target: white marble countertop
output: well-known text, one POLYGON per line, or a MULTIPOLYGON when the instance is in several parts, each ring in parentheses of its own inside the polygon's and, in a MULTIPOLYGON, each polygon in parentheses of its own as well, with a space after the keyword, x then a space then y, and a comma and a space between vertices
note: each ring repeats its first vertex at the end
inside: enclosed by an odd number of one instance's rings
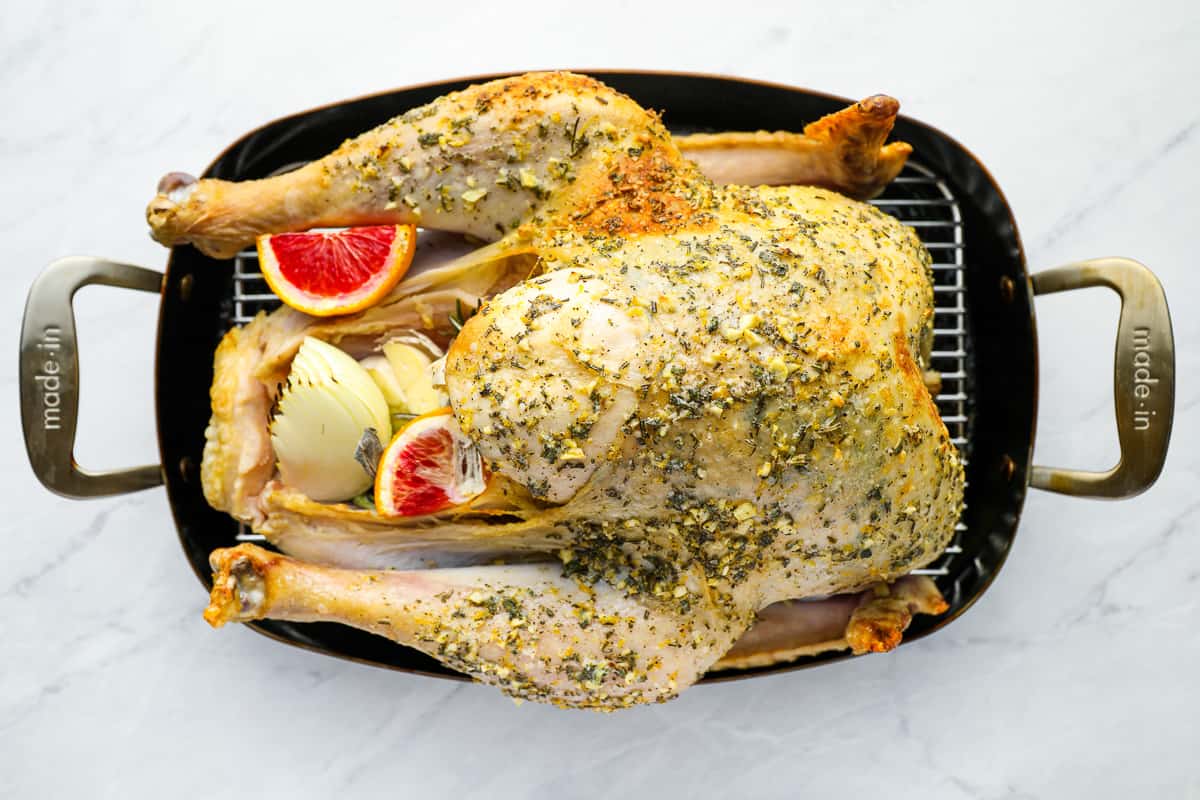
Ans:
MULTIPOLYGON (((775 80, 857 97, 882 90, 901 98, 906 113, 942 127, 974 150, 991 169, 1016 212, 1032 269, 1099 255, 1133 255, 1157 271, 1174 306, 1179 380, 1174 446, 1159 485, 1136 500, 1104 504, 1032 492, 1005 572, 977 606, 945 631, 890 655, 758 680, 695 688, 671 704, 605 716, 513 704, 492 689, 390 673, 290 649, 234 625, 216 634, 199 617, 205 598, 179 550, 162 489, 104 501, 72 502, 53 497, 34 481, 22 449, 14 372, 3 374, 0 596, 0 797, 284 796, 629 797, 659 796, 1122 797, 1200 797, 1200 605, 1200 384, 1200 318, 1188 308, 1200 285, 1196 251, 1200 126, 1195 80, 1200 71, 1200 6, 1188 2, 1127 4, 1101 0, 1081 13, 1046 3, 883 2, 868 12, 833 3, 808 12, 799 4, 691 5, 681 16, 647 3, 340 4, 301 11, 299 4, 200 3, 17 4, 0 12, 0 231, 8 264, 0 274, 3 337, 15 349, 25 291, 42 266, 62 254, 90 253, 161 269, 166 254, 146 237, 142 210, 159 175, 171 169, 198 170, 241 133, 283 113, 394 86, 473 73, 550 66, 598 66, 696 70, 775 80)), ((1117 457, 1110 379, 1117 300, 1096 289, 1037 301, 1042 373, 1037 462, 1100 469, 1117 457)), ((78 298, 85 382, 78 458, 98 468, 155 460, 151 368, 154 298, 94 288, 78 298)))

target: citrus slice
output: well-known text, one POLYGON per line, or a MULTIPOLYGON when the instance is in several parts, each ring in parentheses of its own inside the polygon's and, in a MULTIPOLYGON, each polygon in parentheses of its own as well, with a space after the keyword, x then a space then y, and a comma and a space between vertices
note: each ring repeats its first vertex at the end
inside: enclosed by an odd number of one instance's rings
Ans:
POLYGON ((459 428, 448 406, 418 417, 399 432, 382 456, 376 473, 375 498, 377 509, 381 515, 392 517, 407 517, 434 513, 465 503, 482 493, 487 486, 488 473, 474 444, 459 428))
POLYGON ((378 225, 337 230, 263 235, 256 240, 260 267, 269 287, 283 302, 295 309, 314 316, 329 316, 353 313, 373 305, 385 296, 408 270, 415 247, 415 228, 410 225, 378 225))

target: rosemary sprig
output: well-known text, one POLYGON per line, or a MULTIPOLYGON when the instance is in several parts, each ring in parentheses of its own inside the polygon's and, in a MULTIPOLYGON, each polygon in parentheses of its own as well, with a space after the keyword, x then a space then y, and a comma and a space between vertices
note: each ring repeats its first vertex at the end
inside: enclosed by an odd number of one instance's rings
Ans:
POLYGON ((588 143, 587 136, 579 134, 580 117, 576 118, 569 134, 569 158, 575 158, 580 155, 588 143))
POLYGON ((466 320, 478 313, 482 305, 482 299, 477 302, 476 306, 472 309, 468 308, 464 314, 464 308, 460 299, 456 299, 455 304, 455 312, 448 316, 450 324, 454 327, 457 332, 461 332, 466 320))

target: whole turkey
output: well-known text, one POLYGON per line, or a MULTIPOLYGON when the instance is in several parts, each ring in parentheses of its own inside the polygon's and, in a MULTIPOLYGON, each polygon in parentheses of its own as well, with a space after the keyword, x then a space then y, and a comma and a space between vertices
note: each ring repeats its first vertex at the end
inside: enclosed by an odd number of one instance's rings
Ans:
POLYGON ((270 618, 340 621, 412 646, 517 697, 601 710, 668 699, 697 680, 732 648, 764 608, 780 602, 863 592, 837 616, 841 645, 871 651, 894 647, 913 610, 939 610, 937 591, 902 577, 937 557, 952 535, 963 494, 963 469, 925 383, 934 308, 929 255, 912 230, 858 199, 877 192, 903 167, 908 145, 884 143, 899 106, 879 95, 810 125, 803 134, 735 133, 672 138, 657 115, 593 79, 567 73, 535 73, 474 86, 416 108, 292 173, 240 184, 168 174, 147 211, 153 235, 167 245, 191 243, 213 256, 230 257, 263 233, 368 223, 409 223, 473 237, 478 249, 413 271, 380 305, 353 316, 320 320, 283 308, 230 332, 218 349, 202 478, 209 502, 245 521, 288 555, 249 545, 215 551, 210 623, 270 618), (317 503, 280 481, 268 431, 273 403, 300 343, 311 335, 364 358, 396 331, 417 331, 448 349, 443 378, 457 424, 476 445, 495 478, 475 502, 439 514, 396 521, 348 504, 317 503), (476 309, 458 332, 452 321, 464 308, 476 309))

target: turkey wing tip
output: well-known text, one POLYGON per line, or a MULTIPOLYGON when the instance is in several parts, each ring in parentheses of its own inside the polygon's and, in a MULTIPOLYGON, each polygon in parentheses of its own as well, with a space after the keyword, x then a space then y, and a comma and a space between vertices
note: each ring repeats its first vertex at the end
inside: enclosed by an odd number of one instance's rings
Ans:
POLYGON ((712 669, 735 670, 766 667, 789 663, 805 657, 848 650, 857 655, 869 652, 888 652, 899 645, 915 614, 940 615, 950 608, 936 585, 929 577, 908 575, 888 584, 881 584, 857 594, 836 595, 822 600, 779 602, 759 612, 759 620, 712 669))

